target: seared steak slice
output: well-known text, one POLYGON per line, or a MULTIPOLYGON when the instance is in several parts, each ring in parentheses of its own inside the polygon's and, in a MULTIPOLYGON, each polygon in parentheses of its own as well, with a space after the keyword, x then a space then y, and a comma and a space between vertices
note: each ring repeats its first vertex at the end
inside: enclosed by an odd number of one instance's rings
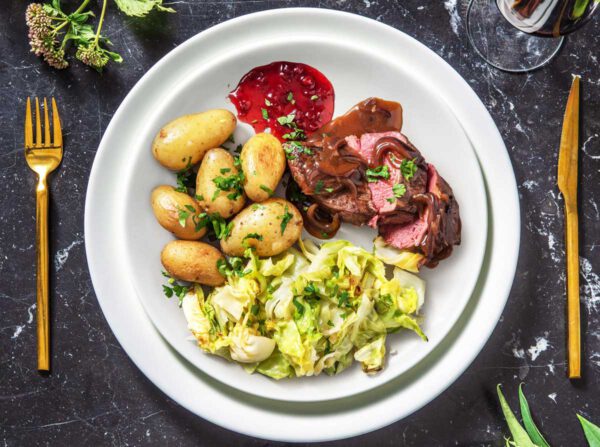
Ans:
POLYGON ((371 194, 367 185, 363 182, 355 183, 352 178, 341 178, 325 175, 319 172, 317 164, 318 154, 322 148, 310 148, 306 151, 304 146, 290 143, 285 145, 288 156, 288 163, 293 179, 299 186, 302 192, 312 200, 327 209, 333 214, 338 214, 343 221, 356 225, 365 225, 377 214, 371 203, 371 194))

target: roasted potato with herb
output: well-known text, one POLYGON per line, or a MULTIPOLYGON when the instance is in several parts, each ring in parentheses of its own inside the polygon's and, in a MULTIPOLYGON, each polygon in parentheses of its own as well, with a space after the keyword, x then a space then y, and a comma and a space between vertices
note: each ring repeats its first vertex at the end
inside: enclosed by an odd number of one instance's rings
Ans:
POLYGON ((222 109, 214 109, 195 114, 182 116, 166 124, 157 134, 152 145, 152 152, 157 161, 171 170, 180 170, 200 162, 208 150, 222 145, 234 131, 237 122, 236 118, 230 111, 222 109))
POLYGON ((250 205, 241 212, 230 222, 231 228, 229 236, 221 240, 221 249, 229 256, 242 256, 247 248, 254 247, 257 255, 262 257, 277 255, 292 246, 300 237, 303 225, 301 214, 293 204, 281 198, 272 198, 263 202, 250 205))
POLYGON ((218 260, 224 260, 224 257, 218 249, 208 244, 197 241, 191 241, 175 240, 168 243, 163 249, 161 253, 161 261, 165 269, 173 278, 186 281, 198 283, 210 286, 217 286, 222 285, 225 281, 224 276, 218 271, 218 260))
POLYGON ((267 199, 272 195, 280 181, 284 172, 286 165, 285 153, 279 140, 271 134, 265 133, 259 133, 250 138, 243 146, 240 157, 242 170, 245 174, 244 189, 248 197, 255 202, 261 202, 267 199))
POLYGON ((205 155, 197 174, 196 181, 196 198, 203 209, 210 214, 217 213, 224 218, 228 218, 240 211, 243 207, 245 203, 245 196, 243 188, 243 174, 239 169, 234 158, 227 150, 220 148, 215 148, 209 150, 205 155))
POLYGON ((187 194, 182 192, 177 191, 171 186, 163 185, 154 189, 151 196, 151 202, 154 213, 157 220, 161 226, 175 235, 178 239, 193 240, 199 239, 207 232, 205 227, 200 228, 199 221, 199 216, 201 210, 197 202, 187 194))

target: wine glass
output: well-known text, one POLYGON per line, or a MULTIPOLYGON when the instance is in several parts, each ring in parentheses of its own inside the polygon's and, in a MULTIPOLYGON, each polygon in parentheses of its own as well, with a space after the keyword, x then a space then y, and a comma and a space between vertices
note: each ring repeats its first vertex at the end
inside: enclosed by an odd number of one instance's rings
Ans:
POLYGON ((467 17, 466 21, 468 38, 475 51, 489 64, 498 69, 509 72, 528 72, 546 65, 559 51, 566 35, 578 29, 585 24, 600 7, 600 0, 470 0, 467 9, 467 17))

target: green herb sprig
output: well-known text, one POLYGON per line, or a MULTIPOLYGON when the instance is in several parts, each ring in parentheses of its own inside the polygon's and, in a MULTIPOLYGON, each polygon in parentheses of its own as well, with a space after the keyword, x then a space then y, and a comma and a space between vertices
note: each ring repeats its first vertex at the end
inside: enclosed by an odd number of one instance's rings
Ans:
MULTIPOLYGON (((523 423, 522 426, 512 411, 502 392, 500 384, 497 384, 497 391, 502 411, 512 437, 512 439, 506 439, 506 446, 523 447, 550 447, 550 445, 539 430, 534 421, 526 398, 523 392, 521 383, 518 391, 520 410, 523 423)), ((577 413, 577 417, 581 425, 587 441, 590 447, 600 447, 600 428, 582 416, 577 413)))

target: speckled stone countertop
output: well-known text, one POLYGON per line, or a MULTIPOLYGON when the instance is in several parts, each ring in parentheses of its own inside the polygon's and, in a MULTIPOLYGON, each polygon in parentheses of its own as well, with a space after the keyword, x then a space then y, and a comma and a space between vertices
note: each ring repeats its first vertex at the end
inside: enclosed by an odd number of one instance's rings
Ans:
POLYGON ((446 60, 468 81, 492 114, 508 147, 518 181, 522 215, 522 242, 517 274, 507 307, 488 344, 462 377, 433 402, 408 418, 377 432, 332 444, 342 446, 382 446, 503 445, 503 435, 508 433, 495 398, 495 385, 502 382, 514 409, 517 385, 523 380, 532 409, 549 441, 556 446, 585 445, 576 417, 577 411, 600 424, 600 244, 600 184, 600 104, 600 16, 568 39, 559 57, 547 69, 526 75, 510 75, 492 70, 475 55, 467 43, 462 12, 456 1, 394 0, 227 0, 205 1, 184 0, 173 2, 178 14, 155 14, 147 21, 126 18, 111 5, 105 31, 125 58, 123 66, 113 66, 101 76, 79 64, 60 72, 50 69, 29 52, 24 21, 25 1, 5 2, 0 19, 0 338, 0 437, 4 445, 166 445, 239 446, 281 445, 234 434, 196 417, 162 394, 130 361, 105 321, 92 288, 84 250, 83 217, 87 182, 98 143, 116 108, 139 78, 160 58, 184 40, 217 23, 255 11, 292 6, 313 6, 348 11, 382 21, 414 36, 446 60), (22 155, 22 124, 26 95, 55 95, 61 99, 67 149, 61 168, 51 178, 51 280, 53 311, 53 374, 43 379, 36 371, 35 304, 35 180, 22 155), (563 110, 573 72, 582 75, 582 145, 580 174, 581 294, 584 338, 584 380, 572 383, 565 377, 565 285, 562 201, 555 186, 557 153, 563 110))

